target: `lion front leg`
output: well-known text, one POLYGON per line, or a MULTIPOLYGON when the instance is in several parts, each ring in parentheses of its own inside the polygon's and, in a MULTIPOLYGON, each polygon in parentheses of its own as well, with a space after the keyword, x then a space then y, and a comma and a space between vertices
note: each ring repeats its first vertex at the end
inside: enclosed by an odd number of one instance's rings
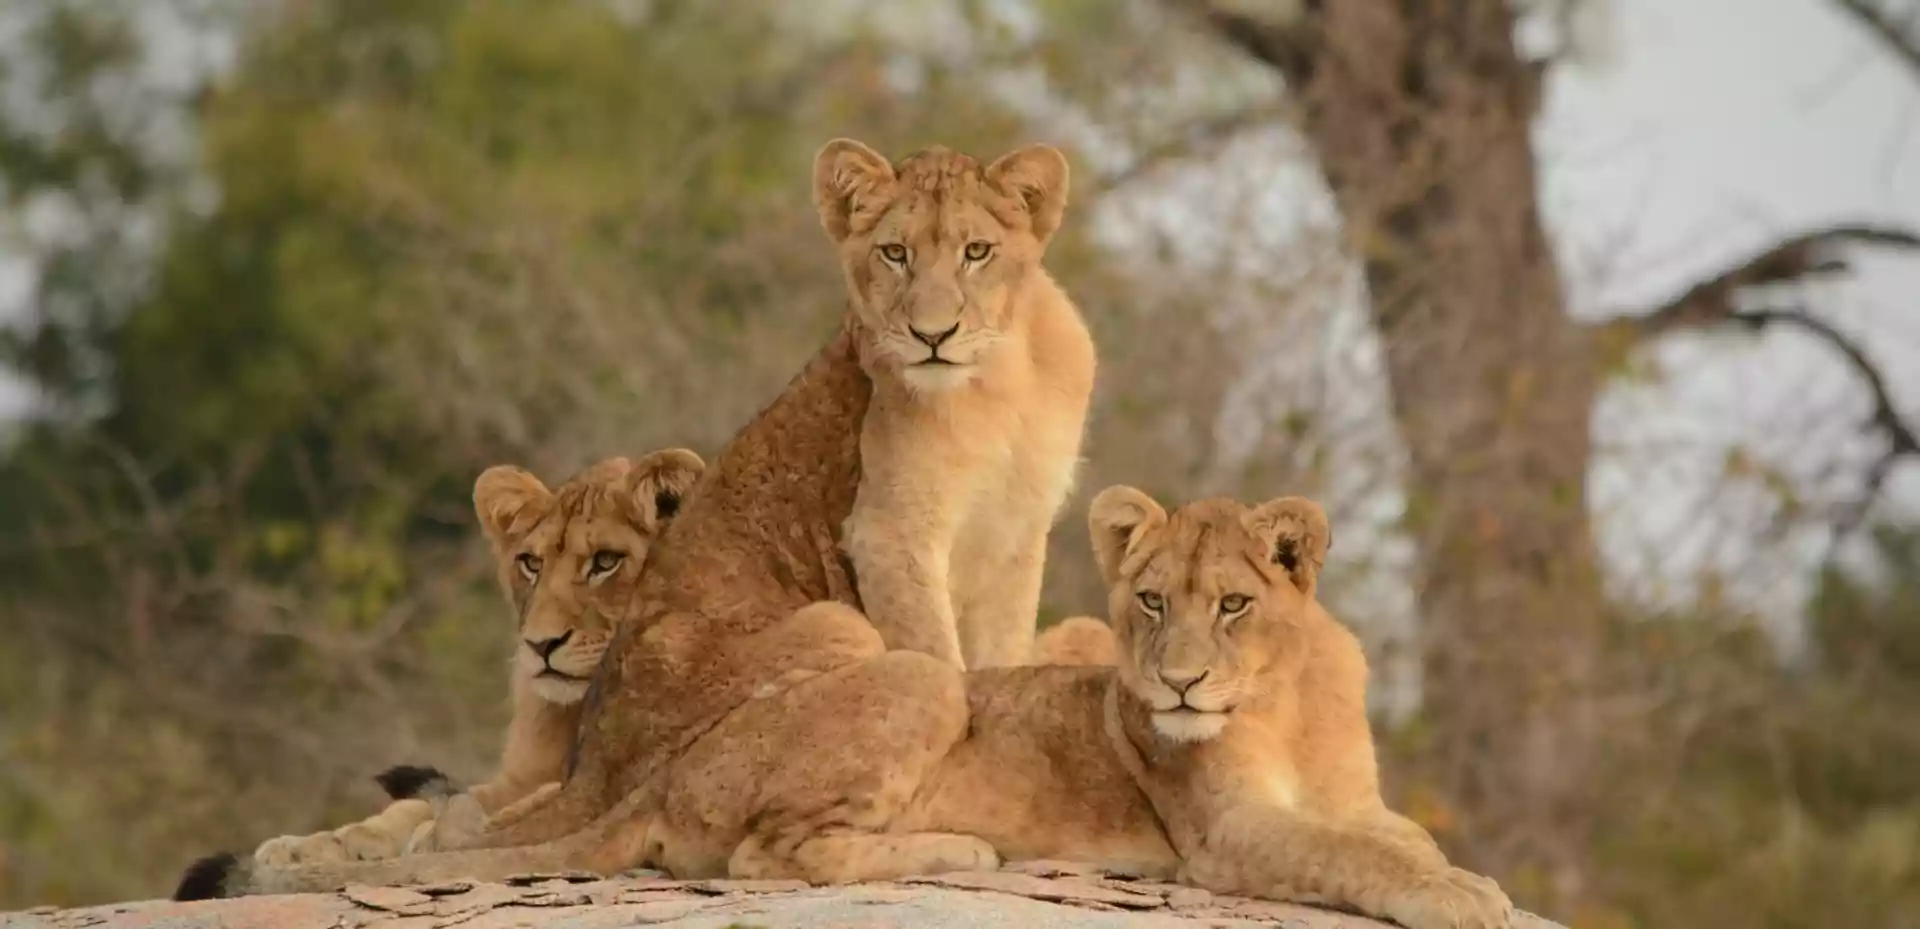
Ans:
POLYGON ((875 455, 870 436, 862 436, 863 462, 869 463, 844 526, 842 546, 852 562, 864 616, 888 648, 915 651, 941 660, 958 669, 965 670, 950 576, 955 526, 951 501, 929 492, 911 466, 917 463, 896 449, 875 455))
POLYGON ((836 834, 816 834, 794 843, 770 842, 762 836, 749 837, 735 852, 729 862, 730 877, 757 879, 801 879, 818 885, 894 880, 910 876, 974 870, 997 870, 1000 858, 990 844, 975 836, 945 833, 880 834, 848 832, 836 834))
POLYGON ((1000 552, 975 560, 963 547, 955 557, 968 563, 955 564, 956 621, 961 650, 968 669, 1026 665, 1033 659, 1045 559, 1046 526, 1026 534, 1018 551, 1000 552))
POLYGON ((1493 880, 1449 865, 1435 846, 1415 840, 1395 824, 1367 819, 1327 821, 1271 809, 1237 810, 1218 819, 1202 849, 1187 857, 1180 879, 1217 892, 1253 895, 1273 899, 1347 906, 1373 917, 1390 919, 1410 929, 1508 929, 1512 924, 1512 903, 1493 880))
POLYGON ((925 550, 916 540, 874 540, 864 533, 848 546, 855 567, 860 595, 869 620, 888 648, 907 650, 931 656, 962 670, 965 664, 948 586, 947 557, 943 552, 925 550))

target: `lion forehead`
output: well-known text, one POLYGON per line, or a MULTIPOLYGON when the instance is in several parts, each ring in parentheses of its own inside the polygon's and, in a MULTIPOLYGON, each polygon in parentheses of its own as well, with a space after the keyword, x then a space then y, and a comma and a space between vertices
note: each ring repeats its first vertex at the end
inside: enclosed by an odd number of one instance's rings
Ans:
POLYGON ((1191 513, 1188 507, 1171 513, 1166 525, 1145 539, 1137 580, 1169 592, 1204 594, 1235 592, 1250 593, 1249 585, 1264 588, 1280 579, 1263 553, 1261 543, 1248 531, 1236 513, 1205 509, 1191 513))
POLYGON ((961 240, 1017 227, 1024 208, 1019 199, 1000 191, 986 181, 983 168, 976 159, 962 153, 937 147, 912 154, 900 162, 890 194, 876 216, 874 231, 890 232, 906 240, 961 240))
POLYGON ((1017 205, 1009 203, 998 209, 992 191, 983 185, 964 189, 930 192, 904 188, 879 216, 873 231, 877 236, 901 241, 922 249, 943 244, 957 245, 974 239, 1004 235, 1013 227, 1011 211, 1017 211, 1017 205))

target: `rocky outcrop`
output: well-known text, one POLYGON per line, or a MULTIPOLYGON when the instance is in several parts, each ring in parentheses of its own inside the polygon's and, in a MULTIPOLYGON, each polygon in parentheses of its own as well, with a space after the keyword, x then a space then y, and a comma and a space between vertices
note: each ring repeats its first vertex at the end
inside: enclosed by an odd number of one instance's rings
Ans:
MULTIPOLYGON (((677 881, 646 871, 607 880, 588 875, 531 875, 504 883, 457 882, 419 887, 355 887, 339 893, 262 896, 186 903, 147 901, 65 910, 46 908, 0 915, 0 929, 444 929, 622 929, 643 925, 684 929, 908 929, 978 929, 1001 926, 1031 929, 1178 929, 1260 927, 1292 929, 1387 929, 1387 924, 1324 909, 1213 895, 1197 889, 1098 872, 1073 864, 1027 863, 994 872, 971 872, 839 887, 815 887, 784 881, 677 881)), ((1517 916, 1514 929, 1564 929, 1551 922, 1524 914, 1517 916)))

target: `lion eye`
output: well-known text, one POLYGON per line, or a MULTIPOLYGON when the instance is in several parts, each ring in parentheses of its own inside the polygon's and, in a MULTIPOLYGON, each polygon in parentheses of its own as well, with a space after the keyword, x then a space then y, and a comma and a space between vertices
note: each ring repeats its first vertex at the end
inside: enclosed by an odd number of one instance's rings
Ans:
POLYGON ((898 265, 903 264, 907 261, 909 254, 906 246, 896 243, 890 243, 880 246, 880 251, 883 258, 889 262, 898 265))
POLYGON ((1138 601, 1143 610, 1152 615, 1159 615, 1164 607, 1164 598, 1156 592, 1144 591, 1138 594, 1138 601))
POLYGON ((971 262, 980 262, 985 260, 993 253, 993 244, 983 241, 972 241, 965 246, 963 254, 966 259, 971 262))
POLYGON ((1219 611, 1222 616, 1233 616, 1245 610, 1250 602, 1250 598, 1243 595, 1234 594, 1221 598, 1219 605, 1219 611))
POLYGON ((591 573, 595 575, 602 575, 610 572, 617 568, 626 558, 625 553, 609 550, 599 550, 593 555, 591 573))
POLYGON ((517 563, 522 573, 527 579, 532 580, 537 577, 543 565, 542 559, 530 553, 524 553, 517 557, 517 563))

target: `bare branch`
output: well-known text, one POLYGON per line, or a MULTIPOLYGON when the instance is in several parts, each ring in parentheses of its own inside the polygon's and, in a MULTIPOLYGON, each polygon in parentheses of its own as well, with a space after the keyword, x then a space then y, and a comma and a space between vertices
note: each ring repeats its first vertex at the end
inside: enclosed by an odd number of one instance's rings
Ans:
POLYGON ((1666 305, 1647 314, 1615 320, 1603 326, 1603 334, 1624 333, 1617 345, 1630 347, 1679 329, 1733 324, 1756 332, 1778 324, 1797 328, 1834 348, 1867 388, 1874 408, 1866 426, 1887 436, 1888 448, 1868 467, 1862 496, 1837 519, 1837 526, 1844 534, 1858 524, 1881 490, 1895 464, 1909 456, 1920 456, 1920 436, 1899 412, 1885 378, 1858 342, 1801 306, 1742 310, 1736 305, 1739 292, 1748 288, 1800 281, 1813 276, 1847 271, 1849 265, 1837 247, 1852 244, 1880 245, 1903 250, 1920 250, 1920 234, 1905 229, 1843 224, 1794 236, 1730 269, 1697 284, 1666 305))
POLYGON ((1835 349, 1868 389, 1874 408, 1867 424, 1888 438, 1888 446, 1868 468, 1861 497, 1840 518, 1838 528, 1844 533, 1855 527, 1879 495, 1895 464, 1907 456, 1920 456, 1920 436, 1899 412, 1885 378, 1857 341, 1801 307, 1786 309, 1767 309, 1735 312, 1729 320, 1757 332, 1773 325, 1785 325, 1799 328, 1835 349))
POLYGON ((1912 72, 1914 78, 1920 81, 1920 6, 1906 12, 1904 21, 1896 18, 1899 14, 1888 4, 1874 0, 1834 0, 1840 10, 1861 25, 1912 72))
POLYGON ((1920 249, 1920 233, 1897 228, 1855 224, 1834 226, 1803 233, 1790 238, 1720 274, 1695 284, 1673 301, 1649 313, 1625 317, 1606 324, 1607 329, 1632 333, 1635 342, 1653 338, 1677 329, 1698 327, 1730 321, 1738 315, 1735 302, 1738 292, 1748 288, 1799 281, 1812 276, 1844 272, 1850 267, 1835 247, 1850 244, 1880 245, 1901 249, 1920 249))

